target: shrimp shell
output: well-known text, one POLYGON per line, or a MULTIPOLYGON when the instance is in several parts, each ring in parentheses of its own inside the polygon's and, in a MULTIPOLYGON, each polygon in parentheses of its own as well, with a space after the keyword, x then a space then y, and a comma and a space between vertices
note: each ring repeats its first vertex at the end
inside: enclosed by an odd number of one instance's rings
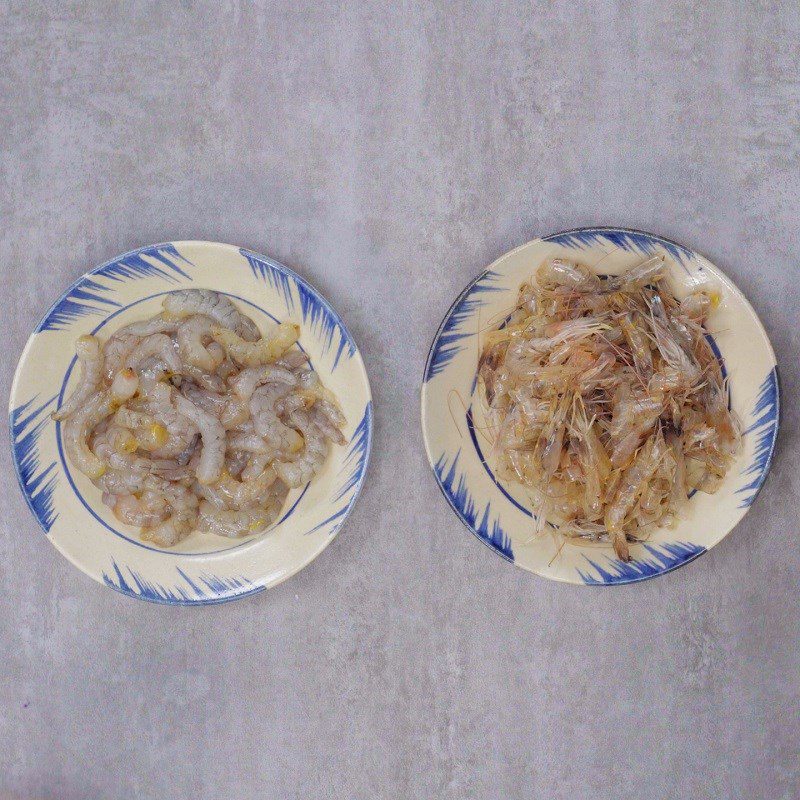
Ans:
POLYGON ((624 518, 630 512, 647 481, 657 468, 665 450, 664 438, 658 437, 650 442, 639 453, 633 463, 623 475, 621 482, 614 498, 606 510, 604 521, 616 553, 624 561, 630 560, 629 550, 623 529, 624 518))
MULTIPOLYGON (((533 494, 535 530, 547 521, 567 536, 611 540, 619 558, 629 559, 628 541, 636 541, 654 526, 672 524, 690 488, 714 491, 731 465, 741 439, 739 425, 727 406, 727 395, 720 365, 706 338, 703 322, 719 299, 702 291, 679 302, 667 284, 669 264, 660 254, 615 277, 598 279, 585 267, 555 258, 540 266, 535 281, 520 285, 516 304, 497 329, 486 332, 477 374, 486 404, 486 427, 493 441, 492 453, 500 476, 524 484, 533 494)), ((299 377, 299 388, 284 399, 279 410, 292 421, 294 413, 308 415, 318 429, 330 434, 321 415, 326 395, 299 377)), ((340 429, 338 420, 327 420, 340 429)))

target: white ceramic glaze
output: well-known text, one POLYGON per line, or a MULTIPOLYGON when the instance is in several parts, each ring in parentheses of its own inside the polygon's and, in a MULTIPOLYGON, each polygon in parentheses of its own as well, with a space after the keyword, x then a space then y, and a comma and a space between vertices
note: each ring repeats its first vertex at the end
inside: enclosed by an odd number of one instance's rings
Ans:
POLYGON ((428 458, 442 492, 460 519, 485 543, 514 564, 546 577, 579 584, 623 584, 662 574, 693 559, 721 540, 747 512, 767 474, 778 430, 779 406, 777 367, 770 341, 751 306, 731 281, 703 256, 661 237, 627 229, 593 228, 575 230, 537 239, 502 256, 468 286, 451 307, 434 339, 425 369, 421 395, 423 429, 428 458), (631 546, 632 563, 617 560, 609 544, 575 544, 550 531, 534 538, 529 501, 522 487, 499 480, 494 473, 488 440, 483 435, 482 403, 477 402, 476 371, 483 331, 503 320, 514 305, 517 289, 548 258, 559 256, 578 261, 603 274, 618 274, 657 252, 666 256, 672 285, 679 297, 703 285, 719 292, 722 302, 707 324, 729 379, 731 407, 742 421, 744 446, 717 494, 695 493, 677 527, 656 531, 648 542, 631 546))
POLYGON ((362 359, 344 324, 319 293, 297 274, 267 258, 229 245, 205 242, 175 242, 146 247, 118 257, 81 277, 50 309, 28 341, 17 368, 9 404, 12 447, 19 482, 30 507, 49 539, 70 561, 92 577, 127 595, 157 602, 187 604, 220 602, 250 594, 282 581, 306 565, 324 549, 338 531, 356 499, 364 480, 371 443, 372 413, 370 389, 362 359), (61 426, 49 417, 76 384, 74 342, 80 335, 94 332, 103 339, 123 325, 159 313, 164 294, 185 287, 209 288, 226 294, 265 331, 276 320, 292 320, 301 326, 300 344, 323 381, 340 399, 347 421, 344 431, 348 444, 334 447, 321 473, 306 487, 291 492, 278 521, 265 534, 233 540, 195 531, 175 548, 162 549, 141 541, 136 530, 122 524, 101 502, 99 490, 66 460, 61 442, 61 426))

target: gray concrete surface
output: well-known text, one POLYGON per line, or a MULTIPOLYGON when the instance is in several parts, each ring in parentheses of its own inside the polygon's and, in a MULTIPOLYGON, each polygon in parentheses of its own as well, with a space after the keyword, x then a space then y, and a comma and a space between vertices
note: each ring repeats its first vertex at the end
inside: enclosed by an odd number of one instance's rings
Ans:
POLYGON ((796 2, 279 3, 0 2, 0 232, 2 381, 5 394, 25 338, 58 291, 85 269, 138 245, 169 239, 202 238, 236 243, 274 256, 311 278, 342 313, 364 352, 375 396, 378 429, 365 493, 339 537, 321 557, 288 583, 246 601, 199 609, 157 607, 118 596, 70 567, 36 527, 13 480, 5 429, 1 456, 6 485, 0 508, 0 796, 19 798, 370 798, 793 798, 800 797, 798 657, 798 354, 800 145, 799 12, 796 2), (426 464, 418 423, 418 387, 430 339, 453 298, 468 280, 501 253, 541 233, 602 222, 661 232, 706 253, 732 276, 752 301, 772 337, 783 373, 784 422, 772 475, 746 521, 710 554, 666 577, 613 591, 593 591, 546 582, 502 562, 463 529, 440 496, 426 464))

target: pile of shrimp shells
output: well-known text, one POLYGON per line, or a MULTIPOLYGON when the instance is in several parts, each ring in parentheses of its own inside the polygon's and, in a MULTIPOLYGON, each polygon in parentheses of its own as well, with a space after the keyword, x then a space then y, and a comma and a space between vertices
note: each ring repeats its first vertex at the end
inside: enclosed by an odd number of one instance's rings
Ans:
POLYGON ((720 298, 701 289, 678 301, 668 284, 668 266, 657 256, 616 277, 601 278, 583 265, 554 258, 542 264, 533 280, 520 286, 517 305, 509 317, 487 336, 479 364, 488 427, 499 472, 504 478, 525 485, 532 499, 537 533, 548 523, 565 536, 612 543, 618 558, 630 560, 629 543, 644 540, 655 528, 674 524, 693 489, 711 493, 718 489, 740 446, 740 429, 727 404, 727 390, 721 368, 709 344, 705 323, 720 298))
POLYGON ((209 290, 189 289, 167 294, 160 315, 128 325, 114 333, 104 344, 95 336, 81 336, 76 346, 81 373, 77 389, 53 416, 62 422, 65 449, 70 461, 102 491, 102 499, 123 523, 141 528, 141 538, 163 547, 172 547, 196 529, 231 538, 260 532, 276 519, 289 491, 310 481, 325 463, 331 443, 344 444, 341 428, 345 421, 335 397, 322 385, 298 347, 299 326, 281 322, 263 338, 256 324, 223 295, 209 290))

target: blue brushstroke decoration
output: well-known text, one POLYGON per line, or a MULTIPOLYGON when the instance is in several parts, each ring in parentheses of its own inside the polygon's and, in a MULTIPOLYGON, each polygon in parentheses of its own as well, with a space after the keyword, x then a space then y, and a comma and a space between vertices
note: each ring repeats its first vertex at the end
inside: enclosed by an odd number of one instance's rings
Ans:
POLYGON ((691 250, 668 240, 645 232, 623 229, 590 228, 571 231, 544 237, 543 241, 552 242, 567 247, 578 249, 586 249, 596 244, 603 244, 603 240, 629 252, 636 252, 649 256, 657 254, 659 246, 664 249, 688 272, 687 264, 693 260, 693 254, 691 250))
POLYGON ((44 531, 48 534, 58 515, 54 510, 53 497, 57 485, 56 464, 55 460, 43 467, 38 447, 38 441, 46 425, 51 422, 49 410, 57 398, 57 394, 37 407, 31 408, 38 398, 38 395, 13 410, 10 416, 10 424, 15 463, 19 483, 28 504, 44 531))
POLYGON ((244 250, 240 250, 241 254, 246 258, 254 275, 267 283, 281 295, 288 311, 293 311, 295 307, 291 289, 291 280, 286 270, 276 263, 255 255, 244 250))
POLYGON ((653 558, 635 559, 628 562, 613 558, 607 558, 604 565, 584 556, 596 572, 597 576, 579 569, 577 570, 585 585, 618 585, 642 580, 656 576, 676 568, 692 560, 705 552, 707 548, 687 542, 675 542, 655 545, 645 543, 643 546, 653 558))
MULTIPOLYGON (((343 520, 344 517, 348 512, 353 502, 347 504, 330 516, 308 531, 306 535, 313 533, 329 524, 338 520, 343 520)), ((331 531, 331 533, 338 529, 338 524, 331 531)))
POLYGON ((753 460, 741 474, 749 477, 747 484, 736 490, 736 494, 743 494, 739 509, 751 506, 764 482, 774 450, 778 432, 779 412, 779 401, 777 367, 774 367, 761 384, 752 415, 756 420, 744 431, 745 436, 752 434, 756 437, 753 460))
POLYGON ((247 579, 243 577, 222 578, 204 573, 195 579, 191 578, 180 568, 175 568, 183 583, 178 583, 169 588, 145 579, 138 573, 129 567, 125 568, 129 577, 125 576, 122 568, 112 559, 113 574, 103 573, 103 581, 109 587, 131 597, 157 603, 177 605, 201 605, 218 603, 257 593, 266 587, 255 586, 247 579))
POLYGON ((350 440, 350 447, 345 457, 339 474, 345 473, 345 480, 335 499, 340 500, 359 483, 363 476, 369 451, 372 426, 372 402, 368 401, 364 413, 350 440))
POLYGON ((459 518, 484 542, 509 561, 515 560, 510 538, 503 530, 498 519, 491 520, 491 506, 489 502, 481 514, 468 490, 464 476, 458 473, 459 450, 448 469, 448 459, 443 453, 433 467, 441 489, 459 518))
POLYGON ((192 266, 191 262, 181 256, 173 244, 162 244, 144 248, 127 254, 112 262, 97 269, 93 274, 103 276, 119 282, 138 279, 144 277, 158 277, 170 283, 179 283, 181 277, 185 280, 192 280, 190 275, 185 272, 179 264, 192 266))
POLYGON ((329 351, 333 345, 334 335, 338 333, 338 345, 333 365, 335 370, 344 351, 351 357, 355 354, 355 345, 337 316, 315 291, 303 283, 298 281, 297 286, 303 319, 325 343, 325 353, 329 351))
POLYGON ((303 321, 323 343, 323 352, 326 356, 335 347, 332 369, 336 369, 343 354, 350 358, 354 357, 356 350, 355 344, 338 316, 323 298, 304 279, 288 268, 240 248, 240 253, 248 262, 253 273, 268 283, 282 295, 288 311, 293 311, 295 307, 291 287, 293 282, 298 297, 303 321))
POLYGON ((83 278, 79 284, 72 287, 57 301, 36 328, 36 332, 51 330, 63 330, 81 317, 95 315, 105 315, 112 309, 121 305, 109 297, 105 297, 101 293, 114 292, 112 288, 105 286, 89 278, 83 278))
POLYGON ((486 293, 501 291, 506 291, 503 287, 495 285, 501 276, 492 270, 488 270, 472 283, 458 299, 447 316, 435 339, 427 364, 425 378, 426 383, 441 372, 464 347, 459 342, 477 333, 477 324, 473 330, 465 331, 461 327, 487 302, 486 293))
POLYGON ((107 296, 116 291, 116 286, 103 284, 96 278, 104 278, 115 283, 146 277, 159 277, 170 283, 180 283, 180 278, 191 281, 191 276, 181 268, 180 263, 191 266, 191 262, 181 256, 173 244, 162 244, 136 250, 98 268, 72 286, 53 306, 36 328, 36 332, 51 330, 63 330, 82 317, 96 315, 105 316, 114 308, 120 308, 121 304, 107 296))

